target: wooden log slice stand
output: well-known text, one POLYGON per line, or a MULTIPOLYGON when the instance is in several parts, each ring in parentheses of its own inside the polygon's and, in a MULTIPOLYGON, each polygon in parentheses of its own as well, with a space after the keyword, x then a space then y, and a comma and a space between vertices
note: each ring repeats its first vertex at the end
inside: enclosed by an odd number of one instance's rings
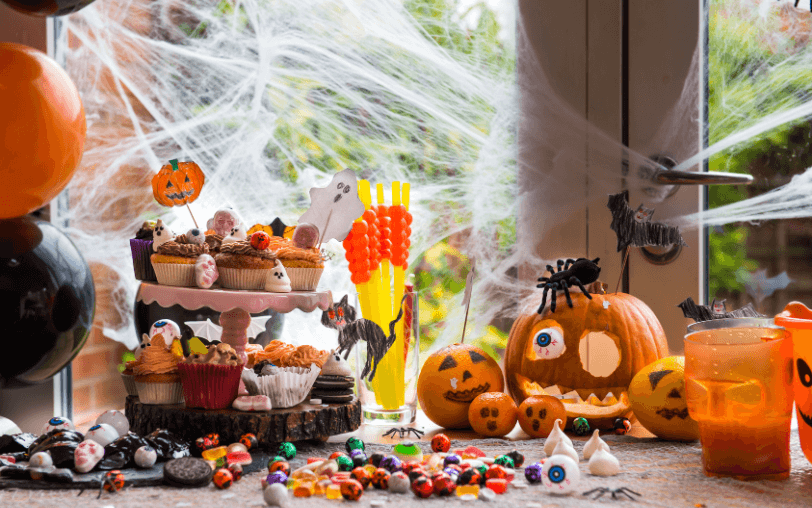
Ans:
MULTIPOLYGON (((221 442, 237 442, 244 433, 255 433, 261 446, 272 446, 284 441, 325 440, 332 435, 354 431, 361 426, 361 404, 357 398, 348 403, 313 405, 306 402, 293 407, 261 412, 245 412, 232 409, 216 410, 191 409, 181 405, 143 405, 137 397, 129 396, 126 401, 125 412, 132 430, 142 436, 162 427, 190 441, 212 432, 220 434, 221 442)), ((331 291, 276 293, 215 289, 203 289, 157 285, 153 283, 141 283, 136 299, 146 304, 156 302, 165 308, 177 304, 190 311, 206 306, 221 313, 220 324, 223 328, 222 341, 232 346, 245 362, 246 331, 250 321, 250 313, 258 313, 268 309, 283 313, 298 309, 309 313, 318 308, 324 312, 333 304, 331 291)))

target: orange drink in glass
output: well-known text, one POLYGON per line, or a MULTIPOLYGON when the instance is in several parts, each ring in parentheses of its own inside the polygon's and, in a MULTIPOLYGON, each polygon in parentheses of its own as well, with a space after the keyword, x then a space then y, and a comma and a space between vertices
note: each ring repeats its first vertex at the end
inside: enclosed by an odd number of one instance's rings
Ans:
POLYGON ((686 396, 689 415, 698 422, 702 449, 703 470, 707 476, 729 476, 741 479, 784 479, 789 476, 790 466, 789 443, 792 405, 792 342, 787 331, 775 325, 772 319, 740 318, 708 321, 690 325, 685 340, 685 364, 686 396))

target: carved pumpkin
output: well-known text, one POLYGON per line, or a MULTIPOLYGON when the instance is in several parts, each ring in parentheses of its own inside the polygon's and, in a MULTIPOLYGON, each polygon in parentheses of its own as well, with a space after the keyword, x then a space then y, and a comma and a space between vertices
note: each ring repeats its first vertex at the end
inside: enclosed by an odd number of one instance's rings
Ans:
POLYGON ((194 201, 199 195, 205 181, 205 177, 199 166, 193 162, 179 162, 173 159, 169 164, 162 166, 158 173, 152 178, 153 195, 161 205, 169 207, 188 204, 194 201))
MULTIPOLYGON (((660 323, 649 307, 637 298, 624 293, 604 294, 592 294, 590 300, 583 294, 572 292, 573 308, 561 304, 553 314, 547 306, 542 315, 535 313, 523 315, 514 323, 509 336, 505 359, 506 378, 510 393, 518 403, 533 395, 562 395, 567 411, 567 426, 571 425, 573 418, 586 417, 593 428, 611 428, 615 418, 629 413, 630 408, 627 390, 635 374, 649 364, 668 354, 666 338, 660 323)), ((539 292, 529 307, 538 306, 541 296, 539 292)))
POLYGON ((478 395, 488 392, 502 392, 504 387, 502 371, 496 361, 481 349, 469 344, 454 344, 439 350, 428 357, 420 372, 417 387, 418 400, 427 417, 442 428, 459 429, 469 427, 468 410, 471 403, 478 395))

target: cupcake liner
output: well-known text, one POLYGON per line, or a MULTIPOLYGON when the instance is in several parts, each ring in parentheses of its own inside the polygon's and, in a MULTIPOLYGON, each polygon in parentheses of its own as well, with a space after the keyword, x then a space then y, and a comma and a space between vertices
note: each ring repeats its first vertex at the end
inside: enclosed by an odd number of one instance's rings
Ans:
POLYGON ((138 391, 134 379, 134 375, 121 374, 122 379, 126 390, 129 396, 138 396, 138 391))
POLYGON ((178 363, 178 369, 181 379, 186 407, 209 409, 225 409, 237 398, 243 365, 232 366, 211 364, 194 364, 178 363))
POLYGON ((144 281, 158 281, 150 259, 152 252, 152 248, 153 240, 130 239, 130 243, 133 261, 134 270, 136 279, 144 281))
POLYGON ((175 382, 169 383, 163 382, 135 382, 137 389, 139 398, 141 403, 154 405, 161 404, 178 404, 183 403, 183 392, 181 382, 175 382))
POLYGON ((164 285, 191 287, 196 287, 195 274, 195 264, 160 263, 152 263, 156 274, 158 283, 164 285))
POLYGON ((263 290, 266 279, 271 269, 252 269, 230 268, 218 267, 219 275, 218 281, 223 287, 232 289, 253 290, 263 290))
POLYGON ((243 369, 242 378, 250 395, 265 395, 270 398, 272 407, 276 409, 289 408, 301 403, 306 399, 320 373, 320 369, 316 364, 312 364, 310 368, 300 367, 291 367, 279 368, 276 374, 261 376, 257 376, 252 369, 243 369))
POLYGON ((285 270, 291 282, 291 288, 295 291, 315 291, 317 287, 324 268, 293 268, 285 267, 285 270))

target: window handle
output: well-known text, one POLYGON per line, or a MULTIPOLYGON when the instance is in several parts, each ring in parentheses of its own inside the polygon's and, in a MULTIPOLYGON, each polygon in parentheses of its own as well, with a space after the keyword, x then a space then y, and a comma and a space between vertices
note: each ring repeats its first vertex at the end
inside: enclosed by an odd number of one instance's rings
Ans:
POLYGON ((714 172, 698 172, 665 170, 659 170, 654 173, 651 178, 655 183, 662 185, 746 185, 752 183, 753 179, 752 175, 730 173, 714 172))

